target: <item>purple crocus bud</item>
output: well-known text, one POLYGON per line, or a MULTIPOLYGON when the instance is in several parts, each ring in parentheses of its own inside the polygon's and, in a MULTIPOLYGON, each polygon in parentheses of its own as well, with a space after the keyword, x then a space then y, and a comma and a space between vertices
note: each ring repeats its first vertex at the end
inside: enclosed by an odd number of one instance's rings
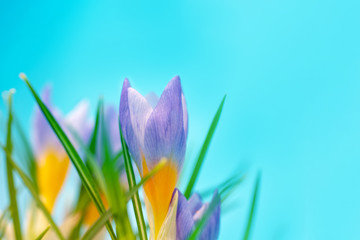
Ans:
POLYGON ((220 225, 220 196, 216 190, 210 203, 202 203, 200 196, 198 194, 194 194, 188 201, 177 188, 175 190, 178 194, 177 214, 176 221, 176 240, 184 240, 188 238, 196 226, 197 223, 203 218, 205 213, 208 209, 211 204, 216 204, 208 219, 206 224, 203 228, 198 237, 198 239, 203 240, 214 240, 218 238, 219 231, 220 225))
POLYGON ((166 159, 167 163, 154 177, 145 183, 144 187, 146 198, 148 215, 151 231, 156 238, 167 214, 173 192, 177 182, 180 170, 181 170, 185 154, 188 124, 188 117, 185 99, 183 94, 179 76, 172 79, 166 87, 158 100, 152 93, 146 98, 139 93, 132 87, 127 79, 125 79, 121 95, 120 106, 120 121, 122 133, 127 144, 131 155, 135 162, 142 176, 146 175, 160 160, 166 159))
MULTIPOLYGON (((36 107, 34 121, 32 136, 33 136, 33 145, 36 162, 36 171, 40 197, 49 211, 52 211, 54 205, 65 179, 69 168, 70 162, 66 152, 49 124, 43 114, 38 107, 36 107)), ((60 125, 71 139, 70 127, 75 131, 76 131, 83 141, 87 141, 89 136, 91 125, 87 120, 88 104, 84 101, 79 103, 66 117, 63 117, 60 112, 51 105, 50 100, 50 88, 46 87, 42 95, 43 101, 60 125)), ((71 141, 75 145, 76 141, 71 141)))

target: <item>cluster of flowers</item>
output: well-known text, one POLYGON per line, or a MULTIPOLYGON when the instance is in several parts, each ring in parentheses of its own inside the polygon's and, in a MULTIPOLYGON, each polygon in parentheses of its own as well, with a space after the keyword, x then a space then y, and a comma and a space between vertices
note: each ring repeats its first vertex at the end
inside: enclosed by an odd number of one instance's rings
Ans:
MULTIPOLYGON (((188 112, 179 77, 175 77, 168 84, 159 98, 154 94, 143 96, 132 87, 127 79, 123 82, 119 111, 112 107, 99 105, 96 121, 92 123, 87 116, 89 104, 83 100, 67 116, 63 116, 50 102, 50 89, 46 87, 35 114, 32 132, 33 167, 27 172, 39 200, 29 204, 26 223, 27 227, 25 233, 20 234, 16 229, 18 224, 12 211, 14 203, 10 203, 10 220, 6 224, 6 217, 0 219, 0 233, 7 239, 32 239, 37 238, 56 239, 60 238, 75 239, 87 237, 102 239, 133 239, 138 238, 163 239, 187 239, 194 236, 198 239, 217 239, 219 234, 221 196, 215 189, 211 202, 204 203, 198 193, 184 195, 177 187, 185 156, 188 131, 188 112), (54 207, 64 183, 71 164, 74 160, 70 150, 65 147, 54 125, 49 122, 53 117, 70 141, 76 151, 80 152, 90 177, 95 180, 91 184, 98 189, 98 197, 101 203, 99 207, 84 181, 84 177, 79 174, 83 184, 80 188, 73 186, 74 189, 79 189, 78 198, 73 208, 58 229, 51 219, 54 214, 54 207), (132 183, 133 164, 138 171, 139 184, 132 183), (128 203, 131 198, 137 221, 130 220, 131 210, 128 203), (142 204, 145 205, 147 223, 144 227, 142 204), (132 160, 131 165, 125 163, 129 153, 132 160), (138 192, 139 187, 143 189, 140 200, 138 192), (138 199, 140 203, 140 209, 135 207, 138 199), (44 108, 49 110, 52 116, 44 112, 44 108), (139 229, 134 233, 135 221, 139 229), (116 232, 112 229, 115 224, 116 232), (1 227, 6 225, 2 232, 1 227)), ((3 146, 10 171, 18 171, 9 151, 3 146)), ((81 166, 75 164, 78 173, 81 166)), ((22 75, 26 82, 30 84, 24 75, 22 75)))

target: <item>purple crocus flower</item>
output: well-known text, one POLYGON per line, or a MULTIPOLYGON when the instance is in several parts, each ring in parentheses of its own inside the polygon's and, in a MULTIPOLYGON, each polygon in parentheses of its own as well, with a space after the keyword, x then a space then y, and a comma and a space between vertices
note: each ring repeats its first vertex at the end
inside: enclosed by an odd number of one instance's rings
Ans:
POLYGON ((173 192, 176 185, 183 162, 186 148, 186 144, 188 124, 188 117, 185 99, 183 94, 179 76, 172 79, 167 85, 158 101, 154 95, 149 95, 147 99, 130 86, 129 80, 125 79, 122 91, 120 105, 120 122, 125 141, 141 175, 144 176, 162 159, 166 159, 168 163, 152 178, 144 184, 145 198, 151 234, 153 239, 157 238, 161 229, 168 212, 173 192))
POLYGON ((205 213, 208 209, 211 203, 215 204, 212 212, 201 232, 197 239, 204 240, 214 240, 218 238, 220 223, 220 196, 216 190, 210 203, 203 203, 200 196, 195 193, 187 200, 177 188, 174 192, 178 194, 178 199, 176 221, 176 240, 184 240, 188 238, 198 222, 203 218, 205 213))
POLYGON ((203 203, 199 195, 197 194, 192 195, 188 201, 179 190, 175 189, 173 193, 172 200, 166 217, 158 235, 156 239, 172 239, 183 240, 188 239, 191 234, 195 229, 200 221, 208 214, 207 211, 211 211, 206 223, 197 237, 201 240, 214 240, 218 238, 220 223, 220 205, 221 201, 219 195, 216 190, 210 203, 203 203))
MULTIPOLYGON (((36 162, 36 171, 39 190, 39 194, 48 210, 52 211, 54 204, 66 177, 70 163, 69 158, 66 152, 49 124, 40 109, 37 107, 35 111, 33 130, 32 134, 33 140, 33 145, 36 162)), ((66 117, 62 117, 61 113, 50 104, 50 88, 46 87, 42 95, 43 101, 52 113, 58 122, 65 131, 71 140, 70 128, 76 131, 83 141, 87 141, 92 125, 91 123, 87 121, 88 103, 84 101, 80 102, 66 117)), ((72 141, 76 147, 76 141, 72 141)))

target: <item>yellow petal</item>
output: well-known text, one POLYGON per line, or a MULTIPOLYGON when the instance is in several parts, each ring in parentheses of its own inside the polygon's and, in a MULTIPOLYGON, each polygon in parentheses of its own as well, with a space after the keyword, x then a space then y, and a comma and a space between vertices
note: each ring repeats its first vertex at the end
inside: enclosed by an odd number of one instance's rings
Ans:
POLYGON ((178 193, 177 190, 172 200, 169 210, 165 219, 159 231, 158 235, 157 240, 172 240, 176 239, 176 217, 177 213, 178 197, 178 193))
MULTIPOLYGON (((166 164, 163 168, 144 184, 144 188, 147 199, 151 206, 151 211, 153 215, 154 227, 155 238, 156 238, 167 214, 174 189, 175 188, 178 176, 178 169, 176 163, 168 160, 166 164)), ((147 175, 150 171, 146 163, 145 159, 143 159, 143 176, 147 175)))
POLYGON ((70 160, 66 154, 62 149, 60 151, 55 149, 49 149, 42 154, 41 154, 38 160, 37 169, 37 177, 39 189, 40 196, 48 210, 51 212, 54 206, 57 197, 60 191, 66 177, 69 167, 70 160))
MULTIPOLYGON (((85 213, 84 222, 87 226, 91 226, 100 216, 100 215, 93 201, 90 201, 87 207, 86 208, 85 213)), ((101 199, 105 206, 105 208, 108 208, 108 203, 104 194, 102 194, 101 197, 101 199)))

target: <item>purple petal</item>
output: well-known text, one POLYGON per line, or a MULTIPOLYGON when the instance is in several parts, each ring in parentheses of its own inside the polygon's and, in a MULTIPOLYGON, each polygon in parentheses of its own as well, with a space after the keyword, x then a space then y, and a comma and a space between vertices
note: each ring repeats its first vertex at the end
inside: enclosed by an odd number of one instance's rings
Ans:
POLYGON ((73 140, 73 135, 69 129, 74 130, 85 144, 89 141, 92 131, 93 127, 93 123, 89 122, 88 120, 89 106, 89 102, 83 100, 76 105, 72 111, 68 113, 64 120, 65 124, 66 124, 65 129, 64 129, 73 144, 76 148, 79 148, 78 143, 74 138, 73 140))
POLYGON ((180 191, 176 188, 174 192, 178 191, 178 202, 177 211, 176 224, 177 232, 176 236, 177 240, 184 240, 188 238, 194 226, 194 222, 192 214, 190 210, 188 201, 187 200, 180 191))
POLYGON ((216 204, 215 208, 212 213, 205 226, 200 234, 199 239, 202 240, 215 240, 218 238, 220 226, 220 213, 221 211, 220 206, 221 200, 219 195, 217 191, 216 191, 213 196, 212 200, 210 204, 204 204, 202 208, 194 215, 194 219, 196 223, 198 221, 200 216, 198 215, 203 215, 209 206, 213 204, 216 204))
POLYGON ((121 150, 121 144, 119 130, 118 118, 118 114, 115 108, 115 107, 109 105, 109 106, 106 107, 105 112, 105 126, 106 126, 109 137, 111 148, 112 153, 115 154, 119 151, 121 150))
POLYGON ((194 215, 196 211, 198 211, 202 206, 203 205, 200 195, 196 193, 195 193, 189 198, 188 202, 190 211, 191 211, 192 215, 194 215))
POLYGON ((127 79, 125 79, 123 86, 121 97, 120 106, 120 118, 121 128, 124 135, 125 140, 128 146, 130 152, 138 166, 141 170, 142 160, 142 151, 144 143, 143 139, 144 139, 145 124, 151 113, 152 109, 150 105, 145 98, 134 89, 130 87, 130 85, 127 79))
MULTIPOLYGON (((33 130, 32 134, 33 138, 33 144, 35 154, 38 155, 42 153, 46 149, 50 146, 52 146, 55 148, 62 148, 61 144, 56 136, 53 131, 51 127, 38 106, 36 106, 33 125, 33 130)), ((50 101, 51 92, 51 88, 48 86, 46 86, 42 93, 42 97, 43 101, 50 111, 53 114, 57 121, 61 123, 60 119, 61 119, 59 112, 52 108, 50 101)))
POLYGON ((171 159, 177 162, 179 168, 181 168, 185 153, 186 143, 186 135, 184 127, 184 121, 182 93, 181 85, 179 77, 174 77, 168 84, 163 92, 157 105, 151 114, 146 124, 144 143, 144 152, 148 164, 153 166, 163 157, 171 159))
POLYGON ((159 100, 159 97, 153 92, 148 93, 145 97, 146 99, 152 107, 153 108, 155 108, 159 100))
POLYGON ((128 146, 130 152, 134 159, 138 162, 140 161, 139 165, 141 165, 140 154, 139 148, 138 150, 136 146, 137 144, 137 140, 133 132, 132 124, 131 122, 129 106, 128 99, 128 88, 130 88, 130 84, 128 80, 126 79, 125 78, 123 85, 120 101, 119 115, 119 119, 123 136, 128 146))
POLYGON ((183 115, 183 120, 184 126, 185 136, 186 134, 185 138, 187 138, 188 130, 188 115, 186 101, 184 96, 182 93, 182 99, 183 115))

